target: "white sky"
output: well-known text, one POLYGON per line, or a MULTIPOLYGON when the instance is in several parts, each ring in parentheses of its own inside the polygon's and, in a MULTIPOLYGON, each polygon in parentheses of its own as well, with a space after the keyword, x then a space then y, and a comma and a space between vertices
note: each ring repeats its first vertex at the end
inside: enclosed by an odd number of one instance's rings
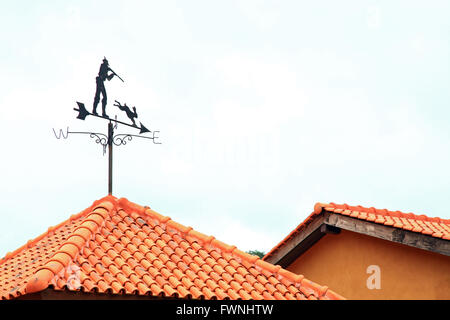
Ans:
POLYGON ((267 252, 311 213, 316 202, 346 203, 450 218, 446 204, 449 197, 450 183, 449 119, 450 115, 450 29, 448 1, 329 1, 311 2, 289 1, 5 1, 0 4, 0 134, 1 140, 0 175, 0 256, 14 250, 107 194, 107 156, 103 156, 101 147, 87 136, 72 135, 66 140, 56 140, 51 128, 106 132, 106 123, 92 117, 82 121, 76 119, 75 101, 83 101, 91 111, 97 73, 103 56, 107 56, 111 66, 126 82, 115 79, 105 83, 109 101, 107 113, 126 120, 112 104, 115 99, 136 106, 140 120, 151 130, 160 130, 162 146, 136 139, 114 150, 114 195, 145 205, 175 220, 244 250, 257 249, 267 252))

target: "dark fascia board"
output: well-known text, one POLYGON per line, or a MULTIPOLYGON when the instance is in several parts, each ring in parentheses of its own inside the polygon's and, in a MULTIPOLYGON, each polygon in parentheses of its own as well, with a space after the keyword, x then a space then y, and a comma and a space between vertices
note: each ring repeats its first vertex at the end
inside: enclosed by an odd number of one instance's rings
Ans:
POLYGON ((291 263, 318 241, 326 234, 336 234, 342 229, 398 243, 441 254, 450 256, 450 241, 406 230, 349 217, 325 211, 319 215, 308 225, 290 239, 279 249, 273 254, 265 260, 273 264, 279 264, 284 268, 288 267, 291 263))
POLYGON ((267 262, 280 265, 284 268, 286 267, 298 257, 324 236, 324 233, 320 230, 324 224, 326 217, 322 214, 312 220, 312 222, 310 223, 292 237, 285 243, 276 251, 272 255, 265 259, 267 262))

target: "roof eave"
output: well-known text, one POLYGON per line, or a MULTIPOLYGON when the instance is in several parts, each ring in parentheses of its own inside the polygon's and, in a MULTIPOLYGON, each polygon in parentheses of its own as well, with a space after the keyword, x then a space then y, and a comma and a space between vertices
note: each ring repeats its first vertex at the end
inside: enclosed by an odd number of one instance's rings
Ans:
POLYGON ((305 225, 306 220, 301 224, 285 239, 265 256, 264 260, 274 264, 278 264, 285 268, 322 238, 326 234, 335 234, 339 233, 341 229, 373 237, 398 243, 448 256, 450 256, 450 241, 411 231, 400 229, 392 226, 388 226, 347 216, 324 210, 320 212, 316 211, 307 219, 310 219, 309 223, 305 225))

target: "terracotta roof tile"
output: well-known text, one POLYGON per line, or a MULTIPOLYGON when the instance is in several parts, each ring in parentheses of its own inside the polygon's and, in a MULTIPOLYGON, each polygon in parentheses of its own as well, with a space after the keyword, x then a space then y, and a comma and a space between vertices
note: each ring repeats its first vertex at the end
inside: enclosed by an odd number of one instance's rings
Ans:
MULTIPOLYGON (((8 299, 46 289, 90 292, 204 299, 343 299, 339 295, 300 276, 266 262, 225 243, 180 224, 150 209, 133 203, 124 198, 118 199, 111 195, 94 202, 92 206, 54 227, 50 227, 47 232, 11 253, 0 260, 0 299, 8 299)), ((427 232, 444 232, 438 226, 425 224, 421 227, 427 232)))
MULTIPOLYGON (((425 215, 416 215, 412 213, 404 213, 400 211, 392 211, 385 209, 376 209, 372 207, 368 208, 360 206, 350 206, 346 204, 324 203, 316 203, 314 207, 314 211, 287 236, 269 252, 264 256, 263 261, 271 256, 288 241, 297 234, 311 222, 314 218, 318 216, 324 211, 348 216, 353 218, 367 221, 419 233, 446 240, 450 240, 450 219, 444 219, 437 217, 432 218, 425 215)), ((330 293, 330 297, 334 296, 330 293)))

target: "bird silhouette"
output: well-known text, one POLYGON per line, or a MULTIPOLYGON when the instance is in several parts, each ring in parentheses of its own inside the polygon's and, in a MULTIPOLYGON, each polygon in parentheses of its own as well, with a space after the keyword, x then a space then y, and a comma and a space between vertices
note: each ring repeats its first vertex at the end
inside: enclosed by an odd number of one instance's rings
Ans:
POLYGON ((133 119, 138 117, 135 106, 134 108, 133 106, 133 112, 126 104, 126 102, 124 105, 120 105, 122 104, 116 100, 114 106, 117 106, 120 110, 125 111, 126 114, 128 118, 132 121, 134 126, 136 126, 135 120, 133 119))

